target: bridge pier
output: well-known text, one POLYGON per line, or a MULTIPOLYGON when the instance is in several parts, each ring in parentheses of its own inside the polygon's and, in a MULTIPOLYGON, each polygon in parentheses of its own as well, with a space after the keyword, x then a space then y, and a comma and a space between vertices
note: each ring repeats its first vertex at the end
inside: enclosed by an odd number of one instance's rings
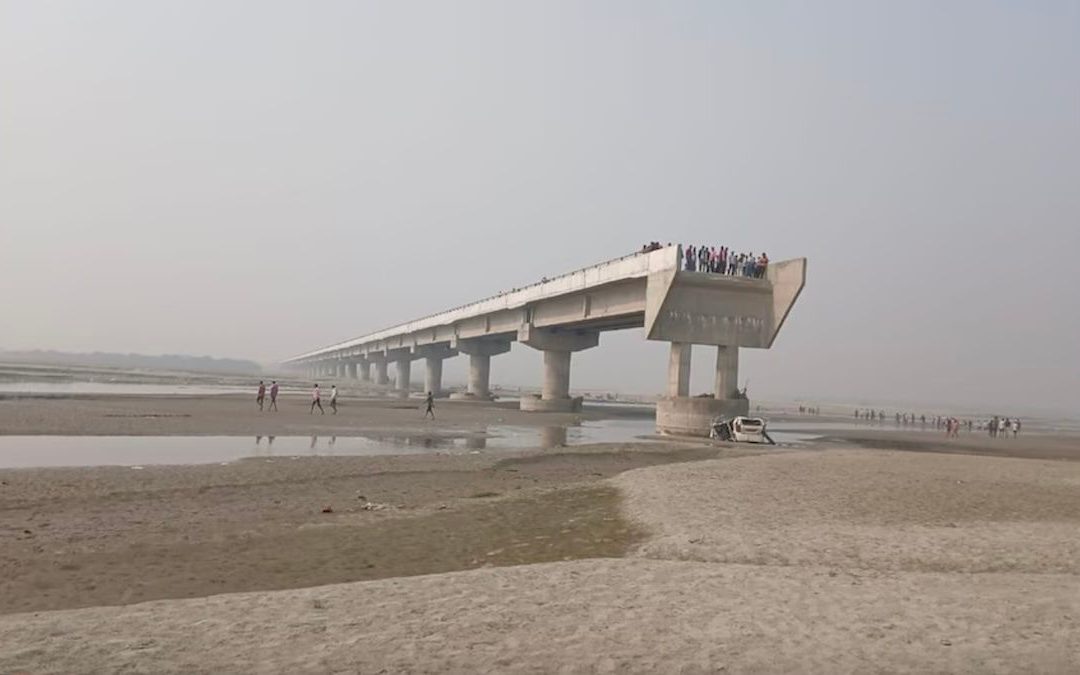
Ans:
POLYGON ((413 357, 410 351, 407 349, 388 354, 388 357, 395 362, 396 374, 396 383, 394 391, 394 395, 399 398, 407 398, 410 392, 411 378, 411 364, 413 357))
POLYGON ((657 428, 660 432, 699 436, 708 435, 713 420, 717 417, 729 418, 749 414, 749 401, 742 397, 737 387, 738 367, 738 346, 718 345, 717 350, 714 395, 710 397, 689 397, 690 344, 672 342, 669 361, 668 386, 667 396, 657 400, 657 428))
POLYGON ((670 346, 667 395, 671 397, 689 397, 692 344, 688 343, 672 342, 670 346))
POLYGON ((370 362, 364 358, 356 363, 358 377, 361 382, 371 382, 371 377, 370 362))
POLYGON ((518 341, 544 352, 544 372, 541 397, 525 397, 521 399, 520 409, 524 411, 551 412, 564 412, 580 410, 582 401, 580 397, 571 398, 569 393, 571 353, 597 346, 599 342, 599 333, 584 331, 556 331, 536 328, 528 325, 519 330, 518 341))
POLYGON ((442 384, 443 360, 457 355, 457 351, 450 348, 446 343, 421 346, 413 348, 413 356, 424 358, 426 362, 424 391, 429 392, 436 397, 443 397, 442 384))
POLYGON ((346 363, 346 372, 348 379, 355 380, 357 379, 357 363, 354 361, 350 361, 346 363))
POLYGON ((451 395, 451 399, 474 399, 487 400, 491 399, 490 384, 490 361, 492 356, 508 352, 512 346, 509 340, 502 340, 468 339, 470 340, 456 340, 451 343, 459 352, 469 355, 469 363, 467 392, 463 394, 457 393, 451 395))
POLYGON ((389 383, 388 368, 388 363, 385 358, 379 358, 374 361, 375 371, 375 383, 379 385, 385 385, 389 383))

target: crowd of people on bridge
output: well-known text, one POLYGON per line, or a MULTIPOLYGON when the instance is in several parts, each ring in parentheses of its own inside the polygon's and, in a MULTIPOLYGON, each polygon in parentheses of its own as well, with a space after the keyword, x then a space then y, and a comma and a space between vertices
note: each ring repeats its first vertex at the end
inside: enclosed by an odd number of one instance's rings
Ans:
POLYGON ((687 244, 683 249, 683 264, 685 270, 754 278, 765 278, 769 261, 767 254, 763 253, 756 255, 752 252, 748 253, 736 253, 726 246, 696 246, 687 244))
MULTIPOLYGON (((679 246, 682 266, 684 270, 753 278, 765 278, 770 258, 764 252, 759 255, 752 253, 736 253, 726 246, 707 246, 688 244, 684 246, 679 246)), ((640 253, 647 253, 672 246, 671 242, 664 245, 657 241, 651 241, 641 246, 640 253)))

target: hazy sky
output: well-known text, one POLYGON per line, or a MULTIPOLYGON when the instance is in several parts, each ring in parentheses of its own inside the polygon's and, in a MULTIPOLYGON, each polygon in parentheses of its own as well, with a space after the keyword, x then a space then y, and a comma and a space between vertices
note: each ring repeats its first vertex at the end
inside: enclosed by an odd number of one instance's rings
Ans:
MULTIPOLYGON (((809 257, 808 285, 772 351, 743 350, 741 377, 753 397, 928 401, 975 405, 1080 408, 1080 1, 1068 2, 527 2, 0 1, 0 347, 205 354, 272 361, 630 251, 646 240, 725 244, 774 258, 809 257)), ((654 393, 663 389, 667 347, 632 332, 603 334, 600 348, 575 355, 573 385, 654 393)), ((539 383, 541 354, 517 345, 492 363, 494 382, 539 383)), ((708 390, 714 350, 696 348, 693 390, 708 390)), ((447 364, 448 380, 462 377, 464 358, 447 364)))

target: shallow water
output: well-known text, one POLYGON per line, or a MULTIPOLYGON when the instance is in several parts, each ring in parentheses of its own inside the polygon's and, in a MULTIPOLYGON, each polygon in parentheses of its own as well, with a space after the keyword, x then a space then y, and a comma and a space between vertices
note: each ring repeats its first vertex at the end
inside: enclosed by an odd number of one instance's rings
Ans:
POLYGON ((629 442, 638 441, 654 432, 653 421, 632 419, 585 422, 580 425, 541 427, 491 426, 483 432, 401 434, 376 432, 361 436, 6 436, 0 436, 0 468, 119 465, 132 466, 229 462, 245 458, 264 457, 363 456, 441 452, 457 453, 598 443, 629 442))
POLYGON ((245 388, 211 385, 160 384, 144 383, 89 382, 0 382, 0 394, 49 395, 181 395, 193 396, 241 393, 249 391, 251 387, 245 388))

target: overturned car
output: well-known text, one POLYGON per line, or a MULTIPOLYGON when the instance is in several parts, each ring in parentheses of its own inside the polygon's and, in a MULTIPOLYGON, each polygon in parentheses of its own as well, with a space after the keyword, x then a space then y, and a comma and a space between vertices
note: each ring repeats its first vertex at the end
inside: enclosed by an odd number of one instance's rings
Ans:
POLYGON ((716 418, 711 425, 710 439, 732 442, 743 442, 776 445, 767 432, 765 420, 758 418, 737 416, 727 420, 716 418))

